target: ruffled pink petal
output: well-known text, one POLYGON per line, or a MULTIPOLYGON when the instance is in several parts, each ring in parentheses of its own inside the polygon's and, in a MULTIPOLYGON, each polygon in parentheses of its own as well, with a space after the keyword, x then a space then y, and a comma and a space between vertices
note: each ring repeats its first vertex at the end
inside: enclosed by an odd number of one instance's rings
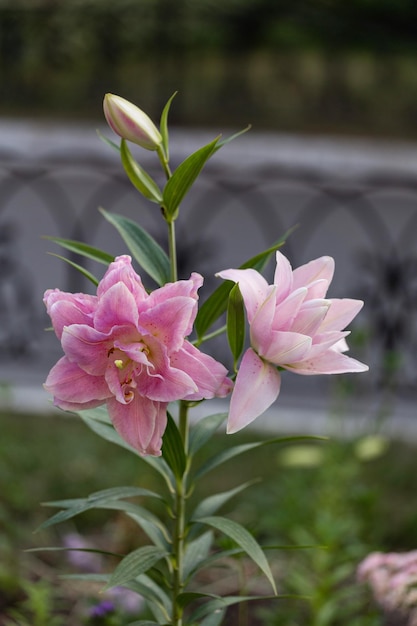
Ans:
POLYGON ((264 361, 250 348, 244 354, 237 376, 234 389, 231 400, 227 429, 227 433, 234 433, 245 427, 269 408, 279 395, 281 378, 279 373, 275 367, 264 361))
POLYGON ((51 319, 53 327, 58 338, 61 339, 63 328, 67 325, 76 323, 81 324, 92 325, 93 316, 97 303, 97 297, 84 294, 75 294, 67 293, 57 289, 45 291, 44 302, 46 306, 47 312, 51 319))
POLYGON ((368 366, 334 349, 329 349, 324 353, 315 358, 284 366, 285 367, 295 373, 304 375, 327 374, 334 374, 362 372, 369 370, 368 366))
POLYGON ((139 303, 147 298, 148 294, 143 286, 140 276, 136 273, 131 264, 131 257, 127 255, 116 257, 115 261, 110 264, 105 274, 97 287, 97 296, 100 298, 113 286, 118 283, 123 283, 134 297, 137 303, 139 303))
POLYGON ((290 364, 305 359, 311 349, 312 341, 311 337, 303 334, 293 332, 281 331, 273 331, 270 336, 270 342, 266 352, 259 355, 265 359, 276 365, 290 364))
POLYGON ((293 273, 293 289, 304 286, 309 286, 315 281, 324 279, 328 286, 331 282, 334 274, 335 263, 333 258, 329 256, 322 256, 303 265, 295 269, 293 273))
POLYGON ((151 307, 175 297, 186 297, 191 298, 196 301, 198 300, 198 290, 203 284, 203 278, 200 274, 193 272, 188 280, 182 280, 175 282, 166 284, 159 288, 154 290, 149 296, 149 306, 151 307))
POLYGON ((329 284, 328 280, 322 279, 314 281, 308 285, 307 289, 307 293, 306 300, 317 299, 325 298, 328 290, 329 284))
POLYGON ((347 344, 344 338, 350 334, 350 331, 329 331, 321 334, 316 334, 313 338, 313 344, 309 352, 309 359, 315 358, 326 351, 330 348, 335 349, 339 352, 345 352, 348 348, 347 344))
POLYGON ((281 302, 276 306, 272 327, 273 330, 290 330, 294 319, 298 313, 299 310, 307 295, 307 288, 298 288, 298 289, 290 293, 287 298, 281 302))
POLYGON ((123 439, 125 441, 142 455, 150 455, 161 456, 162 437, 166 427, 167 420, 166 409, 168 404, 160 402, 155 402, 136 394, 134 399, 128 404, 120 404, 116 399, 110 399, 107 403, 108 410, 110 418, 116 430, 123 439))
POLYGON ((96 330, 88 326, 75 324, 64 328, 61 341, 63 349, 69 360, 75 363, 86 372, 92 375, 103 375, 108 364, 109 354, 113 344, 111 338, 107 335, 96 330))
POLYGON ((279 303, 285 299, 293 289, 293 272, 291 264, 285 256, 281 252, 277 251, 276 254, 276 267, 274 275, 274 283, 277 287, 277 303, 279 303))
POLYGON ((328 312, 320 328, 320 332, 334 330, 343 330, 354 318, 362 308, 364 303, 360 300, 351 299, 345 298, 347 299, 330 299, 331 304, 328 312))
POLYGON ((197 387, 197 391, 182 399, 193 400, 209 399, 215 397, 224 397, 230 393, 233 387, 233 383, 227 376, 227 369, 212 357, 200 351, 190 343, 186 341, 180 350, 171 356, 171 364, 172 366, 185 372, 192 378, 197 387))
POLYGON ((253 269, 230 269, 218 272, 215 276, 238 283, 243 298, 247 313, 249 323, 251 323, 258 310, 268 295, 269 291, 267 282, 260 273, 253 269))
POLYGON ((104 333, 109 333, 114 327, 123 325, 136 327, 138 322, 139 313, 135 299, 133 295, 124 283, 118 282, 107 290, 100 298, 97 307, 94 319, 94 325, 97 330, 104 333))
POLYGON ((56 363, 50 371, 44 385, 45 389, 54 396, 54 404, 59 407, 65 410, 73 410, 90 408, 102 404, 111 394, 103 376, 93 376, 80 369, 76 364, 71 362, 64 356, 56 363))
POLYGON ((276 286, 272 286, 268 288, 269 293, 263 303, 262 303, 252 321, 250 329, 251 337, 251 344, 258 353, 262 354, 267 351, 269 345, 271 340, 271 331, 276 308, 276 286))
POLYGON ((135 372, 134 377, 139 393, 144 396, 154 401, 169 402, 179 400, 197 392, 198 388, 191 375, 177 368, 172 365, 164 347, 152 338, 147 338, 147 343, 149 350, 149 360, 152 365, 148 367, 142 365, 141 369, 135 372))
POLYGON ((151 335, 164 345, 169 353, 179 350, 183 343, 185 338, 191 332, 194 316, 195 302, 191 297, 177 296, 157 304, 148 310, 141 313, 139 321, 139 328, 143 333, 151 335))
POLYGON ((327 313, 331 302, 321 299, 319 300, 313 300, 305 302, 301 307, 291 326, 292 331, 312 336, 314 335, 322 323, 327 313))

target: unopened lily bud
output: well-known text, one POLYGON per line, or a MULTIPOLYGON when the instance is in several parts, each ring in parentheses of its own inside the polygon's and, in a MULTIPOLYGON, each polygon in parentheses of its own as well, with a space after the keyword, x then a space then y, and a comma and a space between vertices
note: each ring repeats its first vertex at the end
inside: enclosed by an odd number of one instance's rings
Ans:
POLYGON ((148 150, 157 150, 162 141, 162 136, 152 121, 143 111, 133 104, 120 96, 107 93, 104 98, 103 107, 106 120, 114 132, 124 139, 128 140, 148 150))

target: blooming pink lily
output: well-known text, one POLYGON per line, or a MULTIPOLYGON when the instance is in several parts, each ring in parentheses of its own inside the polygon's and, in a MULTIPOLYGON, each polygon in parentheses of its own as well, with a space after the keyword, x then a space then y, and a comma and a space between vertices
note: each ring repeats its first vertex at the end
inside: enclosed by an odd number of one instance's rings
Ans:
POLYGON ((148 295, 132 266, 130 256, 117 257, 111 264, 98 286, 96 295, 66 293, 59 290, 46 290, 44 300, 56 334, 60 340, 65 354, 50 371, 44 386, 54 397, 55 405, 65 410, 78 410, 96 407, 105 403, 114 426, 122 438, 142 454, 160 455, 163 435, 167 422, 166 410, 169 402, 181 399, 199 400, 216 396, 223 397, 231 391, 232 386, 224 366, 193 346, 186 338, 191 332, 197 309, 197 292, 203 281, 199 274, 193 273, 189 279, 167 284, 148 295))
POLYGON ((325 297, 334 272, 334 260, 326 255, 293 270, 287 258, 277 251, 274 284, 269 285, 263 276, 253 269, 229 269, 218 273, 219 277, 238 283, 244 302, 250 327, 250 348, 244 353, 237 376, 231 400, 227 432, 233 433, 247 425, 264 412, 276 399, 280 393, 281 377, 277 366, 303 375, 322 374, 332 374, 367 371, 368 367, 343 353, 348 349, 345 338, 350 332, 343 330, 364 306, 362 301, 350 299, 329 299, 325 297))

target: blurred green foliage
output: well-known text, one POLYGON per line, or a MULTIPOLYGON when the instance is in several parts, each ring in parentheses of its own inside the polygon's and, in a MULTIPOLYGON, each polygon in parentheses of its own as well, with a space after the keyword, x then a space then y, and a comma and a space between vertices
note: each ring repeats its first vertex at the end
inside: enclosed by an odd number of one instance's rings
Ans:
POLYGON ((166 100, 177 89, 180 93, 172 112, 174 123, 199 125, 255 123, 257 127, 267 127, 283 130, 317 131, 326 130, 409 135, 415 127, 417 76, 415 58, 417 47, 415 32, 417 4, 411 0, 230 0, 120 0, 116 3, 110 0, 3 0, 0 4, 0 114, 87 116, 100 117, 103 93, 109 91, 123 95, 157 116, 166 100))

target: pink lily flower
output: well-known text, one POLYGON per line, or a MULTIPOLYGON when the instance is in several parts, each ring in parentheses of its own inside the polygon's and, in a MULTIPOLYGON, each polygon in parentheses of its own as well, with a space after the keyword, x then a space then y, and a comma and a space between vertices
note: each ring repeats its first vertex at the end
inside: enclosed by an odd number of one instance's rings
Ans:
POLYGON ((66 293, 59 290, 47 290, 44 299, 53 327, 65 354, 50 371, 44 386, 54 397, 54 404, 65 410, 79 410, 96 407, 105 403, 112 423, 123 439, 142 454, 160 455, 163 435, 167 420, 166 411, 168 403, 181 399, 198 400, 228 395, 232 387, 225 367, 211 357, 202 353, 185 339, 191 332, 197 310, 198 290, 204 279, 194 272, 189 279, 167 284, 148 295, 131 264, 131 258, 127 255, 118 257, 110 265, 98 286, 96 295, 66 293))
POLYGON ((247 425, 269 408, 280 394, 281 376, 276 366, 304 375, 368 371, 368 366, 343 354, 348 349, 345 339, 349 332, 343 330, 364 306, 362 301, 350 299, 329 299, 325 297, 334 272, 334 260, 326 255, 293 270, 287 258, 277 251, 274 284, 269 285, 263 276, 253 269, 230 269, 217 273, 221 278, 238 283, 244 302, 250 327, 250 348, 244 353, 237 376, 232 396, 227 429, 229 433, 236 432, 247 425))

